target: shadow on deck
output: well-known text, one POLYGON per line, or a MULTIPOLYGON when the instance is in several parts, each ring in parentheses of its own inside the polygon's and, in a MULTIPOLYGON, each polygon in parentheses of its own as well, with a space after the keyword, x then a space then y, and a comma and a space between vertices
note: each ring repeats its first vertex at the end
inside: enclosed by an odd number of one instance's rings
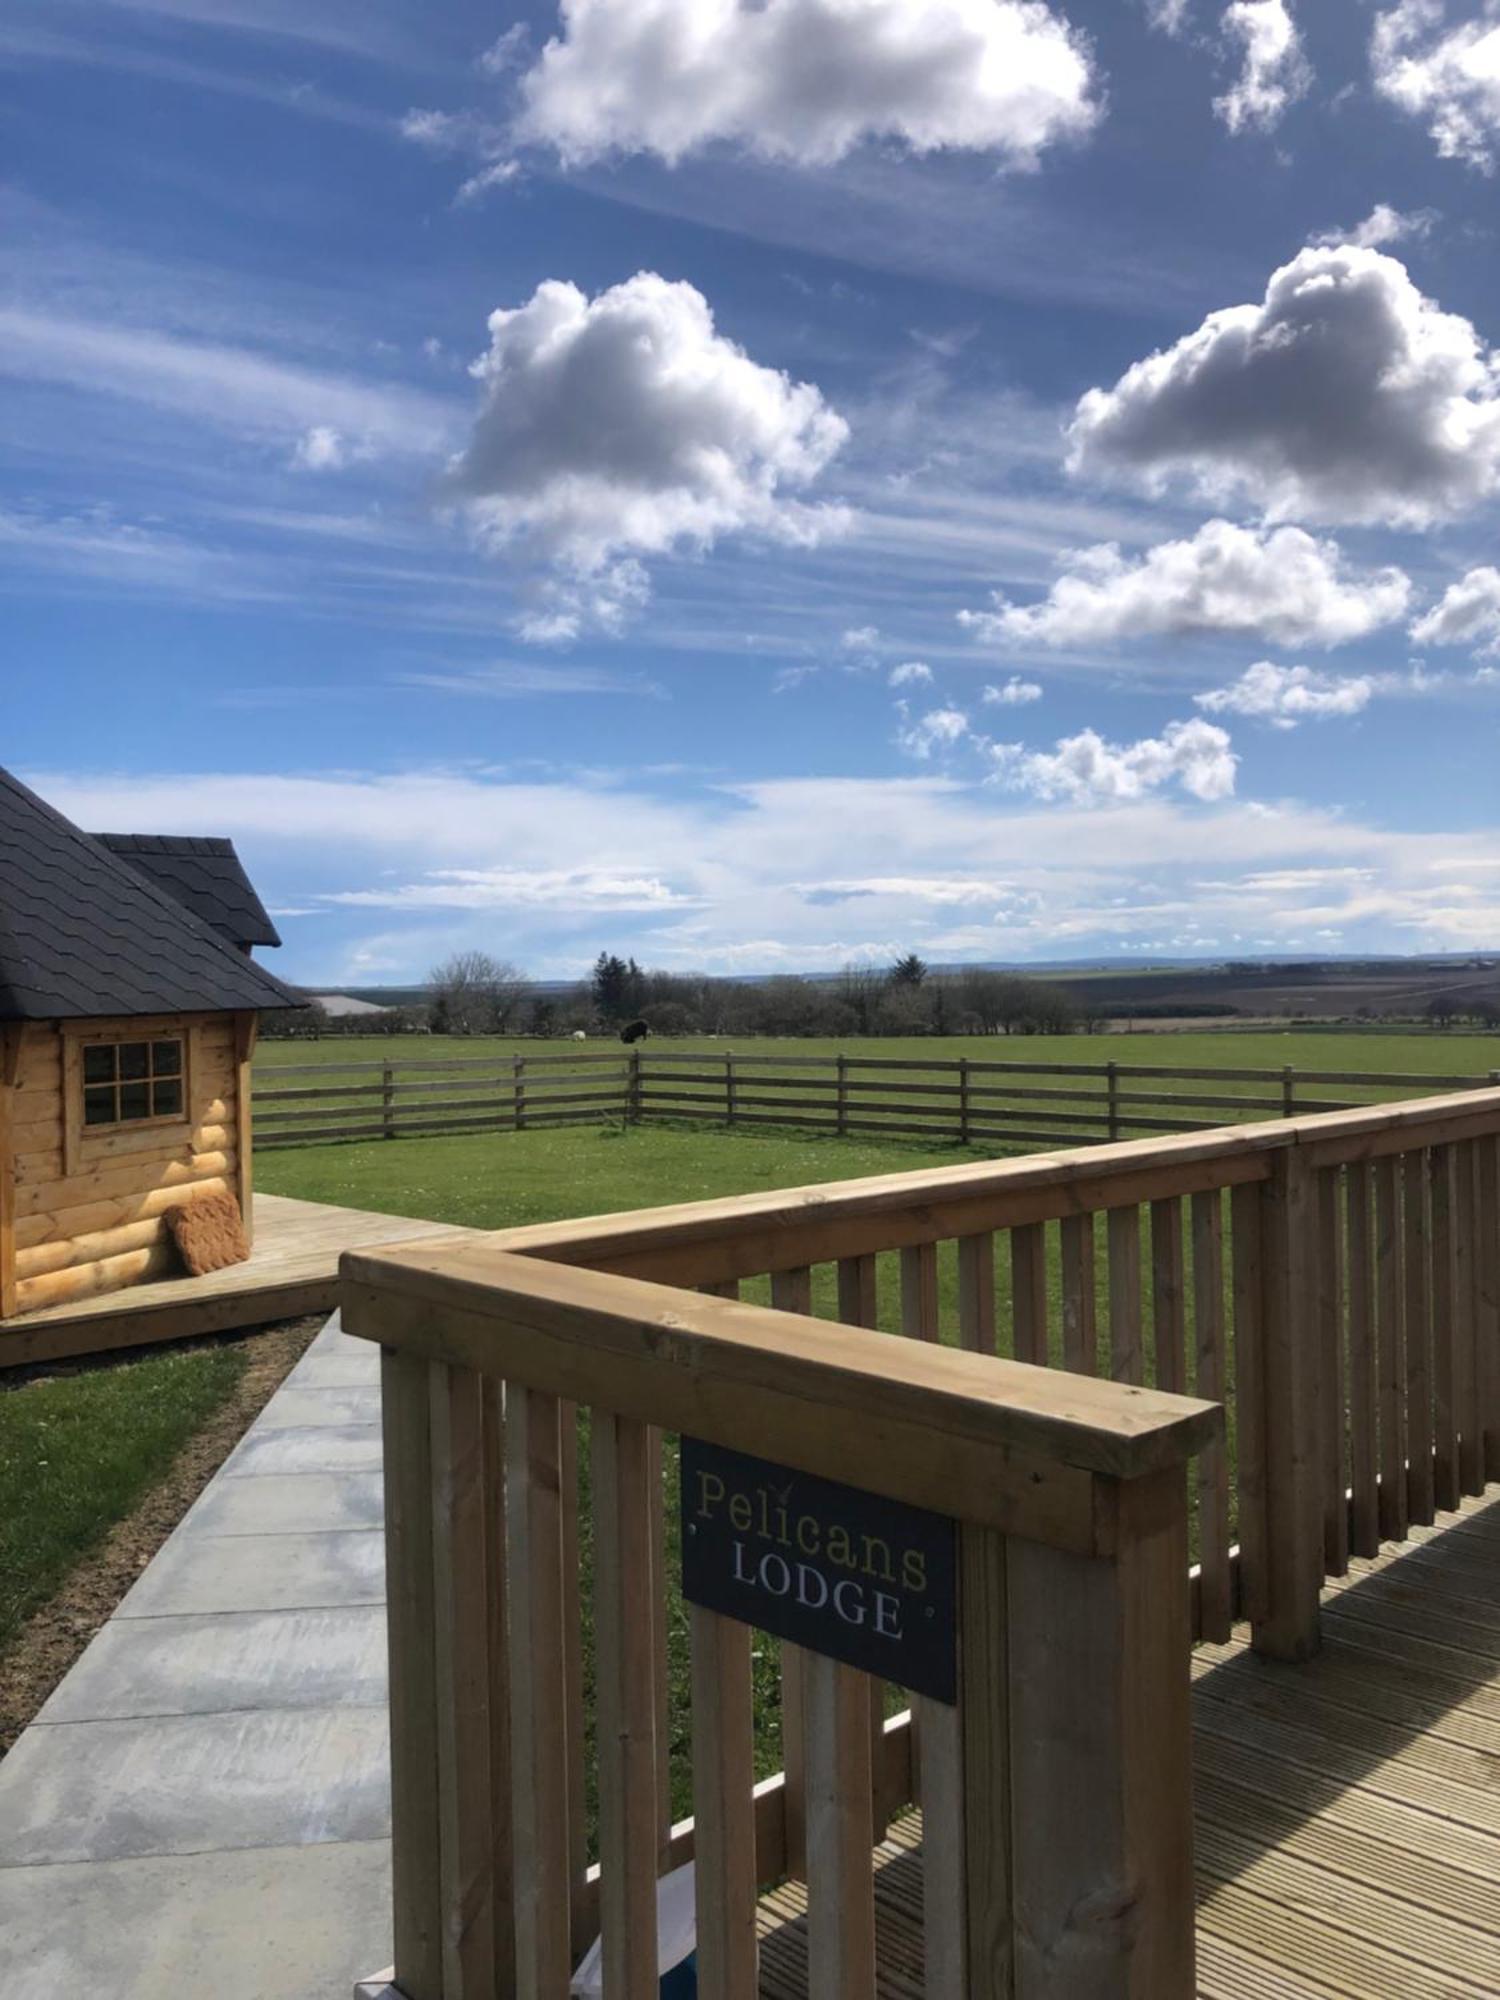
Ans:
MULTIPOLYGON (((1275 1665, 1253 1655, 1244 1636, 1194 1655, 1196 1855, 1198 1886, 1198 1992, 1215 2000, 1291 2000, 1291 1996, 1348 1996, 1350 2000, 1407 2000, 1500 1993, 1500 1497, 1471 1503, 1374 1561, 1353 1561, 1349 1576, 1324 1592, 1322 1653, 1305 1666, 1275 1665)), ((899 1821, 875 1856, 880 2000, 923 2000, 921 1821, 916 1814, 899 1821)), ((761 1993, 769 2000, 805 2000, 806 1980, 805 1890, 791 1883, 762 1899, 761 1993)))

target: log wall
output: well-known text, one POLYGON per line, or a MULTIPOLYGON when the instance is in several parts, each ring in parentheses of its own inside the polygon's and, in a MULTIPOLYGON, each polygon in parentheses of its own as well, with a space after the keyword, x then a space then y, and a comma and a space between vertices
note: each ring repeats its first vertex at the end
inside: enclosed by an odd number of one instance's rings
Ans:
POLYGON ((187 1113, 181 1124, 126 1126, 68 1138, 68 1098, 78 1083, 69 1053, 71 1024, 29 1023, 19 1029, 14 1084, 8 1095, 9 1231, 0 1231, 0 1258, 9 1249, 2 1316, 96 1295, 167 1274, 178 1266, 164 1218, 168 1210, 214 1192, 234 1191, 244 1205, 249 1191, 240 1165, 248 1169, 248 1106, 241 1106, 240 1074, 245 1030, 239 1016, 212 1013, 144 1023, 127 1019, 82 1023, 90 1036, 116 1032, 119 1038, 181 1034, 187 1043, 187 1113))

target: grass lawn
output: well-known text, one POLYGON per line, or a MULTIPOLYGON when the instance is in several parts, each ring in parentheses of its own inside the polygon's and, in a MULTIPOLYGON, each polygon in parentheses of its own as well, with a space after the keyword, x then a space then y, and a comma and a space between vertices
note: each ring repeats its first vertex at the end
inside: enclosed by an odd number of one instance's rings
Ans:
POLYGON ((156 1354, 89 1371, 34 1377, 0 1388, 0 1651, 12 1640, 24 1620, 56 1591, 74 1565, 161 1480, 177 1453, 233 1391, 247 1362, 243 1348, 228 1347, 156 1354))

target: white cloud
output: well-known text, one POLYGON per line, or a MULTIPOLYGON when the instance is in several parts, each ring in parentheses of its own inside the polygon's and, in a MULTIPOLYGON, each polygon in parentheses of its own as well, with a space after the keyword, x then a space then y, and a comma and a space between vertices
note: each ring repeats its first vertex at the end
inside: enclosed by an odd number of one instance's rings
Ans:
POLYGON ((893 668, 889 676, 889 685, 894 687, 922 685, 930 685, 934 678, 931 668, 924 663, 912 661, 900 664, 893 668))
POLYGON ((1012 674, 1002 685, 986 685, 983 691, 982 700, 987 705, 1016 706, 1027 705, 1042 699, 1044 690, 1040 684, 1012 674))
POLYGON ((1291 729, 1304 720, 1351 716, 1364 710, 1375 692, 1375 682, 1368 676, 1341 677, 1318 672, 1303 665, 1284 667, 1266 660, 1251 665, 1235 682, 1194 696, 1195 703, 1211 712, 1237 714, 1264 720, 1278 728, 1291 729))
POLYGON ((1231 132, 1237 133, 1248 127, 1266 131, 1274 128, 1290 104, 1305 94, 1311 83, 1311 73, 1304 56, 1300 37, 1287 0, 1232 0, 1223 13, 1225 37, 1241 45, 1244 65, 1236 82, 1213 106, 1231 132))
POLYGON ((874 648, 878 642, 880 636, 877 628, 871 625, 845 629, 841 634, 839 644, 844 650, 855 651, 868 651, 874 648))
POLYGON ((969 733, 968 716, 954 707, 943 707, 928 711, 914 720, 910 718, 906 702, 898 702, 897 707, 900 721, 895 739, 898 747, 907 755, 919 761, 928 761, 941 751, 953 748, 969 733))
POLYGON ((1281 518, 1423 526, 1479 502, 1500 486, 1500 406, 1496 359, 1466 318, 1444 312, 1419 292, 1397 258, 1349 245, 1306 249, 1272 275, 1263 302, 1215 311, 1194 333, 1131 367, 1111 389, 1092 388, 1080 401, 1070 433, 1073 470, 1136 475, 1155 487, 1176 473, 1212 499, 1237 495, 1281 518))
POLYGON ((495 868, 433 870, 418 882, 359 890, 331 892, 321 899, 328 905, 403 910, 559 909, 565 911, 653 911, 690 906, 695 902, 656 876, 605 870, 495 868))
POLYGON ((1170 35, 1176 35, 1183 29, 1191 0, 1145 0, 1146 9, 1149 23, 1152 27, 1170 35))
POLYGON ((1206 633, 1253 634, 1281 644, 1335 646, 1363 636, 1405 614, 1411 591, 1409 579, 1397 568, 1360 573, 1346 569, 1337 543, 1318 540, 1300 528, 1252 529, 1219 518, 1205 523, 1191 539, 1160 543, 1133 562, 1114 544, 1101 544, 1066 556, 1064 573, 1041 602, 1022 606, 996 594, 994 611, 959 612, 960 623, 986 641, 1082 646, 1146 636, 1206 633))
POLYGON ((1160 738, 1147 738, 1125 745, 1111 743, 1090 728, 1058 741, 1053 752, 1029 752, 1019 745, 992 746, 997 778, 1004 784, 1045 799, 1089 806, 1138 800, 1173 783, 1203 802, 1219 801, 1234 795, 1237 763, 1227 731, 1198 719, 1168 723, 1160 738))
POLYGON ((591 299, 569 282, 547 281, 524 306, 490 314, 491 347, 471 370, 483 387, 483 402, 467 447, 448 467, 445 492, 464 507, 483 546, 556 567, 583 598, 541 607, 541 618, 608 620, 639 599, 645 580, 636 558, 682 547, 707 549, 723 534, 753 534, 807 544, 844 521, 839 509, 815 508, 789 495, 814 480, 844 443, 848 427, 814 387, 756 363, 716 329, 708 303, 693 286, 643 272, 591 299))
POLYGON ((1439 603, 1413 624, 1410 635, 1418 644, 1446 646, 1467 645, 1487 653, 1500 652, 1500 568, 1484 566, 1470 570, 1460 581, 1448 587, 1439 603))
POLYGON ((562 28, 524 78, 517 138, 552 146, 570 165, 621 152, 649 151, 671 162, 716 142, 729 142, 764 158, 823 165, 841 159, 866 140, 889 139, 918 154, 954 148, 995 153, 1027 166, 1049 145, 1087 133, 1099 115, 1088 45, 1042 0, 560 0, 562 28))
POLYGON ((293 455, 293 463, 301 469, 317 471, 340 469, 347 461, 348 454, 345 440, 334 427, 319 424, 309 429, 298 442, 293 455))
POLYGON ((1315 246, 1328 247, 1349 244, 1363 248, 1381 248, 1389 244, 1429 235, 1437 219, 1436 210, 1424 209, 1403 212, 1386 203, 1377 203, 1367 217, 1351 228, 1323 232, 1312 239, 1315 246))
POLYGON ((1441 0, 1403 0, 1376 21, 1371 44, 1372 73, 1377 91, 1409 115, 1425 120, 1439 153, 1489 172, 1494 169, 1500 125, 1500 10, 1489 0, 1478 17, 1448 28, 1441 0))
POLYGON ((544 697, 596 695, 659 699, 666 697, 663 687, 645 676, 597 667, 518 661, 505 661, 476 669, 414 670, 392 676, 394 685, 424 688, 457 695, 504 700, 544 697))

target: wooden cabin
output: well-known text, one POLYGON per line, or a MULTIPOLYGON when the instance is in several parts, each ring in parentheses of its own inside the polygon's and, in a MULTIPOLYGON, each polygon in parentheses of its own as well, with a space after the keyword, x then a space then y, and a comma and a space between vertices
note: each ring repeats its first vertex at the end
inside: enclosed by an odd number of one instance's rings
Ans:
POLYGON ((300 996, 252 960, 251 947, 280 941, 228 841, 85 833, 0 769, 0 1319, 164 1276, 181 1268, 164 1218, 169 1210, 211 1194, 233 1193, 248 1233, 251 1215, 250 1062, 260 1012, 304 1004, 300 996))

